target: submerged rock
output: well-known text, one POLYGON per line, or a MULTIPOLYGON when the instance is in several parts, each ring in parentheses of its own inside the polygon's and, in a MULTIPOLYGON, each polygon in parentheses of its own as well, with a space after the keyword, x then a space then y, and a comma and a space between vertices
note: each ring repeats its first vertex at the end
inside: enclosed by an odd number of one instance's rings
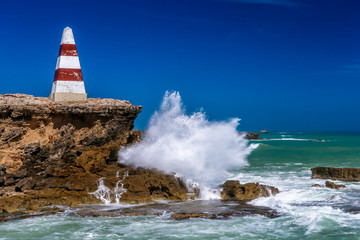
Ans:
POLYGON ((0 222, 5 222, 15 220, 30 218, 42 216, 54 215, 60 212, 64 212, 64 210, 54 206, 55 207, 37 208, 33 210, 31 209, 26 208, 28 209, 22 211, 18 211, 15 213, 10 213, 0 214, 0 222))
POLYGON ((262 185, 258 183, 252 183, 240 184, 240 182, 236 180, 227 180, 222 186, 223 190, 221 193, 221 198, 224 200, 231 200, 250 201, 259 197, 268 197, 272 195, 276 195, 279 191, 278 188, 272 186, 262 185))
POLYGON ((360 181, 360 169, 352 168, 343 168, 323 167, 314 167, 316 168, 311 168, 312 174, 312 178, 323 179, 328 179, 344 181, 360 181))
POLYGON ((202 218, 213 219, 217 218, 218 215, 214 214, 206 213, 176 213, 171 216, 171 217, 176 220, 180 220, 192 218, 202 218))
POLYGON ((237 217, 252 215, 262 215, 270 218, 274 218, 281 215, 273 209, 261 206, 255 206, 239 201, 234 202, 230 201, 226 201, 212 200, 208 201, 204 200, 193 200, 195 201, 175 202, 156 202, 148 204, 144 204, 135 206, 113 206, 110 208, 107 206, 101 207, 103 206, 85 205, 80 207, 76 212, 79 216, 90 216, 97 217, 101 216, 108 217, 131 216, 157 216, 167 214, 173 219, 180 220, 191 218, 221 219, 232 216, 237 217))

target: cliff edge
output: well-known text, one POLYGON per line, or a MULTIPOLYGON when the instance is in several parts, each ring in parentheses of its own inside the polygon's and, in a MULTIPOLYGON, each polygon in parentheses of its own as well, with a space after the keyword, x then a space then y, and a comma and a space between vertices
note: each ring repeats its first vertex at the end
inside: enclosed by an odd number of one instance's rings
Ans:
POLYGON ((144 202, 156 199, 163 199, 184 200, 186 196, 186 190, 181 181, 170 175, 164 175, 151 170, 135 169, 125 166, 120 166, 117 161, 117 152, 123 146, 129 145, 141 140, 140 132, 133 131, 134 121, 143 107, 133 105, 127 101, 108 99, 89 99, 85 102, 54 102, 46 98, 20 94, 5 94, 0 96, 0 212, 14 212, 23 209, 30 211, 49 205, 58 204, 73 206, 86 203, 102 203, 92 194, 88 194, 97 190, 99 178, 104 178, 105 185, 113 189, 120 180, 128 190, 122 195, 122 202, 144 202))

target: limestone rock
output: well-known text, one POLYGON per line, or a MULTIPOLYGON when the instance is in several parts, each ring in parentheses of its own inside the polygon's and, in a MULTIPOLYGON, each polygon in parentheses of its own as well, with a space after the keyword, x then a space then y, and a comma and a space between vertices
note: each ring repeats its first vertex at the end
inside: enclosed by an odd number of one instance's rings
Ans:
POLYGON ((29 209, 55 204, 74 206, 84 203, 101 203, 94 196, 88 193, 97 190, 96 181, 101 177, 113 177, 121 168, 117 161, 117 153, 121 146, 132 144, 140 139, 140 133, 132 131, 135 119, 141 111, 141 106, 134 106, 127 101, 123 101, 111 99, 89 99, 84 102, 64 102, 56 103, 46 98, 38 97, 22 94, 6 94, 0 96, 0 212, 12 212, 28 207, 29 202, 37 201, 29 209))
POLYGON ((339 183, 339 185, 334 183, 330 181, 326 181, 325 184, 326 187, 329 188, 333 189, 346 188, 346 186, 344 185, 340 185, 339 183))
POLYGON ((240 182, 236 180, 228 180, 222 185, 223 189, 222 193, 221 191, 221 196, 223 200, 231 200, 250 201, 259 197, 268 197, 275 194, 279 193, 279 191, 276 187, 264 185, 262 185, 258 183, 252 183, 240 184, 240 182))
POLYGON ((312 178, 323 179, 328 179, 344 181, 360 181, 360 169, 352 168, 343 168, 323 167, 314 167, 316 168, 311 168, 312 174, 312 178))
POLYGON ((156 200, 164 199, 171 200, 183 201, 187 200, 187 189, 185 185, 181 179, 177 178, 173 175, 164 174, 155 170, 152 170, 140 168, 138 169, 130 169, 128 174, 130 175, 123 180, 124 186, 127 190, 121 197, 122 202, 133 203, 150 202, 156 200))
POLYGON ((44 206, 53 205, 60 205, 77 206, 81 204, 103 203, 92 194, 88 194, 97 190, 97 180, 102 177, 107 187, 114 189, 117 183, 121 180, 127 190, 122 196, 122 202, 134 203, 149 202, 160 199, 185 201, 187 190, 183 182, 174 176, 161 173, 155 170, 137 169, 120 165, 117 161, 117 153, 120 147, 129 145, 142 140, 141 131, 133 131, 134 120, 141 111, 141 107, 131 105, 130 102, 110 99, 89 99, 85 102, 64 102, 56 103, 46 98, 37 98, 32 96, 20 94, 0 95, 0 213, 12 213, 27 209, 26 211, 42 211, 44 206))

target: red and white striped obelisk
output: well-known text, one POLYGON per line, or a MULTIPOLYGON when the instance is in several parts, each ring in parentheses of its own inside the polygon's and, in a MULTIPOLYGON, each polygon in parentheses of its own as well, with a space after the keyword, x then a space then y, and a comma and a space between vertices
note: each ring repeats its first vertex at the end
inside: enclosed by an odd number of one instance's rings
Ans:
POLYGON ((55 73, 50 98, 55 101, 85 101, 87 97, 84 84, 78 55, 73 35, 72 28, 66 27, 63 32, 61 42, 60 49, 57 61, 55 73))

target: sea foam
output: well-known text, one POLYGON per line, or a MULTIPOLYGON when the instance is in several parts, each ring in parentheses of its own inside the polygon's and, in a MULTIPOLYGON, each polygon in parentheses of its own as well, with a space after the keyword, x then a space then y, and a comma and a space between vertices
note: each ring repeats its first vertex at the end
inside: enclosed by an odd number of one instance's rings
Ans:
POLYGON ((185 112, 179 92, 166 92, 159 110, 154 113, 150 120, 142 142, 120 150, 118 156, 121 163, 135 167, 156 168, 167 173, 176 173, 182 176, 186 179, 190 179, 199 183, 201 189, 214 188, 223 182, 228 176, 227 169, 244 167, 248 164, 246 158, 255 146, 248 148, 248 142, 237 131, 237 127, 239 123, 240 119, 236 118, 225 121, 209 121, 205 113, 201 111, 188 115, 185 112))

